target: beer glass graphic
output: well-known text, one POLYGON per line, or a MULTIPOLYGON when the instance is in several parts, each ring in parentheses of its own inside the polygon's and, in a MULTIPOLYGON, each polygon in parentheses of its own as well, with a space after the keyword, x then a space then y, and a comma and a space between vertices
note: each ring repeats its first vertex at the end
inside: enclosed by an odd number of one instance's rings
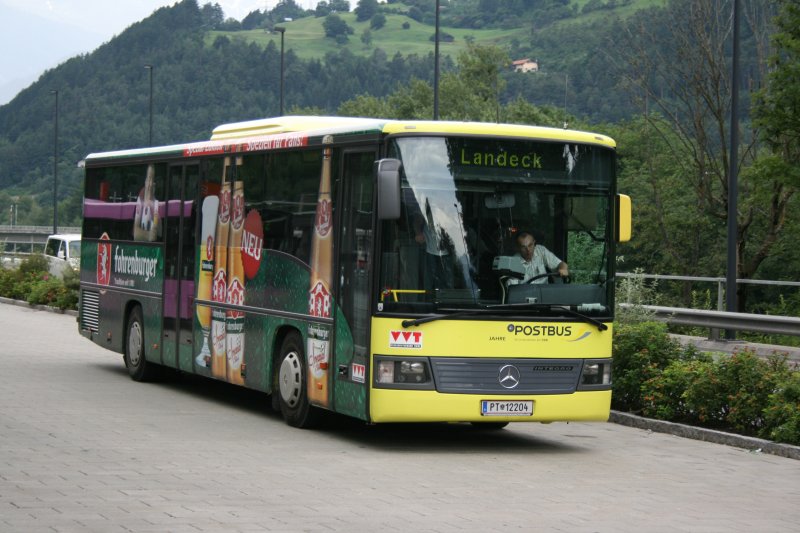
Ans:
MULTIPOLYGON (((229 239, 231 203, 231 157, 225 157, 224 164, 216 231, 215 246, 215 261, 212 288, 212 302, 227 303, 229 239)), ((212 376, 221 379, 226 379, 227 373, 226 338, 226 311, 222 308, 214 308, 212 312, 211 339, 211 364, 212 376)))
MULTIPOLYGON (((318 317, 329 318, 333 316, 331 288, 333 283, 333 227, 331 185, 332 149, 327 145, 323 151, 323 157, 311 252, 311 278, 309 292, 309 314, 318 317)), ((310 327, 307 342, 309 397, 312 404, 324 406, 328 406, 328 369, 330 353, 330 340, 328 326, 316 325, 310 327)), ((324 136, 323 144, 330 144, 333 140, 331 136, 324 136)))
MULTIPOLYGON (((227 263, 228 271, 228 280, 227 303, 239 306, 244 305, 245 300, 244 271, 241 246, 244 220, 244 189, 242 181, 235 181, 232 188, 231 203, 231 217, 227 263)), ((226 345, 227 367, 227 380, 232 383, 243 385, 242 367, 244 356, 244 313, 236 310, 228 310, 226 314, 226 345)))
MULTIPOLYGON (((219 196, 209 196, 204 199, 201 210, 202 215, 199 270, 197 296, 198 300, 211 300, 212 284, 214 269, 215 237, 219 203, 219 196)), ((200 304, 197 307, 197 316, 202 329, 203 343, 200 353, 196 357, 195 364, 200 367, 210 367, 211 357, 209 346, 209 338, 211 326, 211 309, 208 305, 200 304)))

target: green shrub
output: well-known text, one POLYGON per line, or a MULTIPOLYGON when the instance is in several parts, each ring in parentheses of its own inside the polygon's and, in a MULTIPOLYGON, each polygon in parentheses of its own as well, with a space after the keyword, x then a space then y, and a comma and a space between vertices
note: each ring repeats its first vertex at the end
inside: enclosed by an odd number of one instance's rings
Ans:
POLYGON ((77 309, 78 299, 79 299, 80 281, 79 273, 77 271, 69 270, 64 275, 62 281, 65 290, 59 294, 52 304, 62 310, 69 309, 77 309))
POLYGON ((768 403, 764 411, 764 426, 761 431, 761 437, 780 442, 796 445, 800 445, 800 373, 794 372, 780 384, 776 391, 770 395, 768 403))
POLYGON ((44 255, 38 254, 27 256, 29 257, 23 260, 18 268, 18 270, 22 275, 47 273, 49 270, 49 264, 44 255))
POLYGON ((31 285, 31 289, 26 299, 31 305, 49 305, 65 292, 66 290, 61 281, 54 277, 47 277, 36 282, 31 285))
POLYGON ((649 322, 654 320, 655 313, 645 308, 646 305, 657 305, 661 302, 657 291, 658 285, 658 280, 649 281, 643 276, 641 269, 635 269, 632 276, 622 278, 618 283, 617 290, 615 315, 617 324, 649 322))
POLYGON ((694 360, 674 360, 664 369, 642 384, 643 416, 672 421, 687 423, 698 423, 701 416, 686 399, 686 392, 705 376, 713 366, 713 362, 709 360, 694 359, 694 360))
POLYGON ((5 297, 9 297, 13 286, 16 282, 17 278, 17 270, 6 269, 4 268, 0 268, 0 296, 5 297))
POLYGON ((743 350, 730 356, 721 356, 716 360, 691 348, 684 348, 670 338, 665 324, 646 322, 637 324, 623 324, 615 326, 614 343, 614 371, 612 407, 660 419, 734 431, 796 445, 800 443, 800 374, 789 367, 785 356, 773 356, 767 359, 760 358, 753 351, 743 350))
POLYGON ((79 289, 79 274, 71 270, 66 270, 63 279, 49 274, 47 260, 42 255, 35 255, 24 260, 17 269, 11 270, 0 269, 0 296, 18 300, 23 300, 35 305, 50 305, 65 309, 76 309, 77 305, 79 289))
POLYGON ((642 392, 642 384, 656 376, 674 360, 689 360, 701 357, 694 347, 684 347, 669 337, 666 324, 655 322, 636 323, 615 325, 613 360, 613 384, 612 407, 639 413, 644 407, 642 392))
POLYGON ((745 350, 720 359, 716 366, 716 375, 718 391, 716 402, 722 411, 722 423, 736 431, 756 436, 764 425, 763 412, 769 402, 770 395, 778 389, 780 384, 790 377, 791 372, 786 364, 786 358, 774 356, 766 360, 759 358, 753 351, 745 350))

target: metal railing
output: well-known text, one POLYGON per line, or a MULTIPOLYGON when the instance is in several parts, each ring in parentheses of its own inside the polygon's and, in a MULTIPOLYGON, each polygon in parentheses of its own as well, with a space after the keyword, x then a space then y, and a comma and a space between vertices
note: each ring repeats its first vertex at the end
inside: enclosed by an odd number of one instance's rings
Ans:
MULTIPOLYGON (((0 225, 0 254, 5 256, 10 255, 26 255, 32 253, 40 253, 43 251, 47 238, 52 232, 52 226, 8 225, 0 225)), ((64 226, 58 228, 60 234, 81 233, 81 227, 72 227, 64 226)))
MULTIPOLYGON (((800 336, 800 318, 779 316, 692 309, 645 305, 640 308, 653 313, 655 319, 675 325, 680 325, 709 328, 713 330, 723 329, 785 335, 800 336)), ((621 303, 621 308, 631 308, 632 304, 621 303)), ((713 333, 709 337, 715 339, 713 333)))
MULTIPOLYGON (((638 306, 652 313, 655 319, 676 325, 710 328, 709 339, 718 340, 720 330, 746 331, 772 334, 800 336, 800 318, 772 315, 730 312, 724 310, 726 279, 721 277, 709 277, 662 275, 631 273, 616 273, 617 277, 663 280, 713 282, 717 284, 717 310, 706 310, 647 305, 638 306)), ((737 284, 768 285, 800 288, 800 282, 764 280, 737 279, 737 284)), ((634 304, 620 303, 621 308, 631 308, 634 304)))

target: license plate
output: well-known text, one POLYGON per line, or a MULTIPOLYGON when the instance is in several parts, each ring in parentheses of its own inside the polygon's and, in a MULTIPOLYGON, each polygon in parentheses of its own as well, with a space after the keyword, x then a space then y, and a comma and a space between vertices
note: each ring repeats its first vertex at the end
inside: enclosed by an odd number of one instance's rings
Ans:
POLYGON ((511 401, 489 400, 481 400, 481 416, 533 416, 533 401, 511 401))

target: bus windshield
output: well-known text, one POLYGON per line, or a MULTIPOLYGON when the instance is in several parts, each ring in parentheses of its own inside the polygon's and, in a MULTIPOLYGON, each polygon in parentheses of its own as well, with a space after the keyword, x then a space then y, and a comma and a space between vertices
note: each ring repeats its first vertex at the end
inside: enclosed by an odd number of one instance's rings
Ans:
POLYGON ((523 303, 543 314, 563 314, 558 305, 596 317, 610 316, 612 289, 606 282, 610 266, 610 213, 613 206, 614 150, 604 147, 561 142, 469 137, 401 137, 393 140, 388 155, 403 161, 401 218, 382 222, 379 311, 421 314, 469 309, 518 310, 523 303), (520 248, 523 243, 532 247, 532 258, 527 261, 520 248), (568 278, 560 275, 561 263, 568 269, 568 278))

